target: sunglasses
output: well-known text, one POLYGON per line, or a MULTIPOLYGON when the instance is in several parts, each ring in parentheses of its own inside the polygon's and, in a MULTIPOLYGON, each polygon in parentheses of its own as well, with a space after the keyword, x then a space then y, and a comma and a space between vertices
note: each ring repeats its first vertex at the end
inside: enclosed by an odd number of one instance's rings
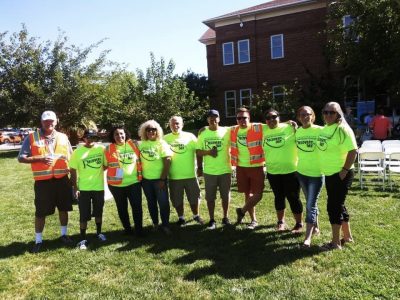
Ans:
POLYGON ((146 132, 157 132, 157 129, 155 128, 146 128, 146 132))
POLYGON ((248 117, 236 117, 237 120, 244 120, 248 119, 248 117))
POLYGON ((300 116, 303 117, 311 116, 313 114, 309 113, 301 113, 300 116))
POLYGON ((280 116, 278 115, 268 115, 270 116, 266 116, 266 120, 274 120, 278 118, 280 116))
POLYGON ((338 112, 334 111, 330 111, 324 110, 322 113, 325 115, 334 115, 338 112))

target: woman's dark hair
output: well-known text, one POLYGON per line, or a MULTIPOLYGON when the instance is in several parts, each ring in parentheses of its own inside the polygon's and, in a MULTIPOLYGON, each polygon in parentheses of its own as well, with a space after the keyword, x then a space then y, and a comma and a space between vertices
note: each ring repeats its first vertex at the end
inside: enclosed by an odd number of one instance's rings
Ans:
POLYGON ((130 139, 131 135, 129 131, 129 130, 126 129, 125 126, 121 125, 120 126, 116 126, 112 127, 112 128, 109 133, 109 140, 111 143, 115 143, 116 142, 114 138, 114 134, 116 130, 120 129, 124 130, 126 138, 125 138, 126 140, 130 139))
POLYGON ((278 115, 279 117, 279 112, 276 110, 272 108, 271 108, 264 112, 264 115, 266 115, 270 113, 274 113, 278 115))

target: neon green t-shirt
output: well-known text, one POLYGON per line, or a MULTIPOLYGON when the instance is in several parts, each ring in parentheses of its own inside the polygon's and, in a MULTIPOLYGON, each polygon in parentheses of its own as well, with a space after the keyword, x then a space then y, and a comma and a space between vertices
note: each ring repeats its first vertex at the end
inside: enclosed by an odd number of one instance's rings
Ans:
POLYGON ((229 128, 225 127, 220 127, 216 130, 210 130, 208 127, 199 135, 197 143, 197 149, 202 150, 210 150, 214 147, 216 147, 218 152, 217 157, 213 157, 209 155, 203 156, 204 173, 210 175, 219 175, 224 174, 231 173, 231 168, 229 151, 230 143, 230 133, 229 128))
POLYGON ((78 181, 78 189, 82 191, 104 191, 104 171, 103 167, 105 159, 104 158, 104 146, 98 144, 94 144, 93 147, 89 148, 81 146, 74 150, 70 159, 69 166, 77 171, 78 181))
POLYGON ((171 133, 164 136, 164 140, 167 142, 172 153, 170 170, 169 171, 169 179, 177 180, 178 179, 187 179, 195 177, 195 167, 196 147, 197 139, 192 133, 186 132, 182 132, 178 133, 171 133))
MULTIPOLYGON (((317 146, 320 150, 319 152, 321 164, 321 169, 323 174, 329 176, 334 174, 340 172, 346 160, 349 151, 354 150, 358 148, 354 134, 351 128, 347 126, 335 124, 330 125, 326 125, 322 128, 321 133, 318 140, 317 146)), ((351 168, 355 167, 352 164, 351 168)))
POLYGON ((315 177, 319 177, 322 175, 321 170, 317 145, 318 138, 323 127, 316 125, 312 125, 308 128, 298 128, 295 135, 296 141, 297 150, 298 158, 297 171, 301 174, 306 176, 315 177))
MULTIPOLYGON (((264 163, 260 163, 252 164, 250 162, 250 153, 248 149, 247 142, 247 134, 248 130, 252 127, 249 126, 248 128, 244 128, 244 129, 239 128, 238 132, 237 137, 238 157, 238 166, 245 167, 256 167, 263 166, 264 163)), ((230 128, 230 130, 233 130, 234 126, 233 128, 230 128)))
POLYGON ((263 125, 263 146, 266 162, 267 172, 271 174, 286 174, 294 172, 297 170, 297 151, 295 141, 295 133, 294 129, 291 125, 284 123, 279 123, 277 127, 271 130, 267 125, 263 125))
POLYGON ((138 158, 136 154, 133 149, 129 146, 130 145, 126 143, 122 145, 116 145, 116 150, 118 154, 120 166, 123 170, 123 176, 122 183, 116 186, 120 187, 124 187, 139 182, 137 176, 137 162, 138 158))
POLYGON ((149 140, 145 141, 141 141, 139 144, 139 148, 140 152, 143 171, 143 178, 148 179, 160 179, 161 174, 163 169, 163 158, 172 156, 169 146, 164 140, 152 141, 149 140))

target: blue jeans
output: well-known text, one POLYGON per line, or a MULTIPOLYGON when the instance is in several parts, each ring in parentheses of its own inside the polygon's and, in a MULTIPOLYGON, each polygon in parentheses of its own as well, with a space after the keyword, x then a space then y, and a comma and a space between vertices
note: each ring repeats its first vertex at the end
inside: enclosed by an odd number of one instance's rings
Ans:
POLYGON ((147 200, 148 208, 152 221, 154 225, 158 225, 159 221, 158 214, 158 206, 159 206, 162 225, 168 227, 169 223, 170 209, 168 195, 167 183, 165 180, 165 185, 164 189, 159 189, 159 185, 160 179, 151 180, 147 179, 142 179, 142 187, 145 194, 147 200))
POLYGON ((313 224, 317 224, 318 209, 317 204, 318 200, 322 187, 324 183, 324 176, 318 177, 312 177, 303 175, 298 172, 298 178, 302 189, 306 199, 306 223, 313 224))

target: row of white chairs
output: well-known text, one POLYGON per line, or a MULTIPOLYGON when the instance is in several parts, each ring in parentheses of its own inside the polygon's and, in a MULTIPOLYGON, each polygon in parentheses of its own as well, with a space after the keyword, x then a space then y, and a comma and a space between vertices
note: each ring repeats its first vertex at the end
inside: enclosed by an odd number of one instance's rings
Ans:
POLYGON ((388 179, 391 190, 393 187, 393 182, 392 177, 394 173, 400 173, 400 148, 395 151, 388 153, 381 150, 379 151, 367 151, 361 147, 358 154, 358 171, 359 175, 360 187, 363 188, 364 186, 364 173, 377 173, 378 177, 381 181, 383 190, 385 189, 385 183, 386 175, 388 175, 388 179))

